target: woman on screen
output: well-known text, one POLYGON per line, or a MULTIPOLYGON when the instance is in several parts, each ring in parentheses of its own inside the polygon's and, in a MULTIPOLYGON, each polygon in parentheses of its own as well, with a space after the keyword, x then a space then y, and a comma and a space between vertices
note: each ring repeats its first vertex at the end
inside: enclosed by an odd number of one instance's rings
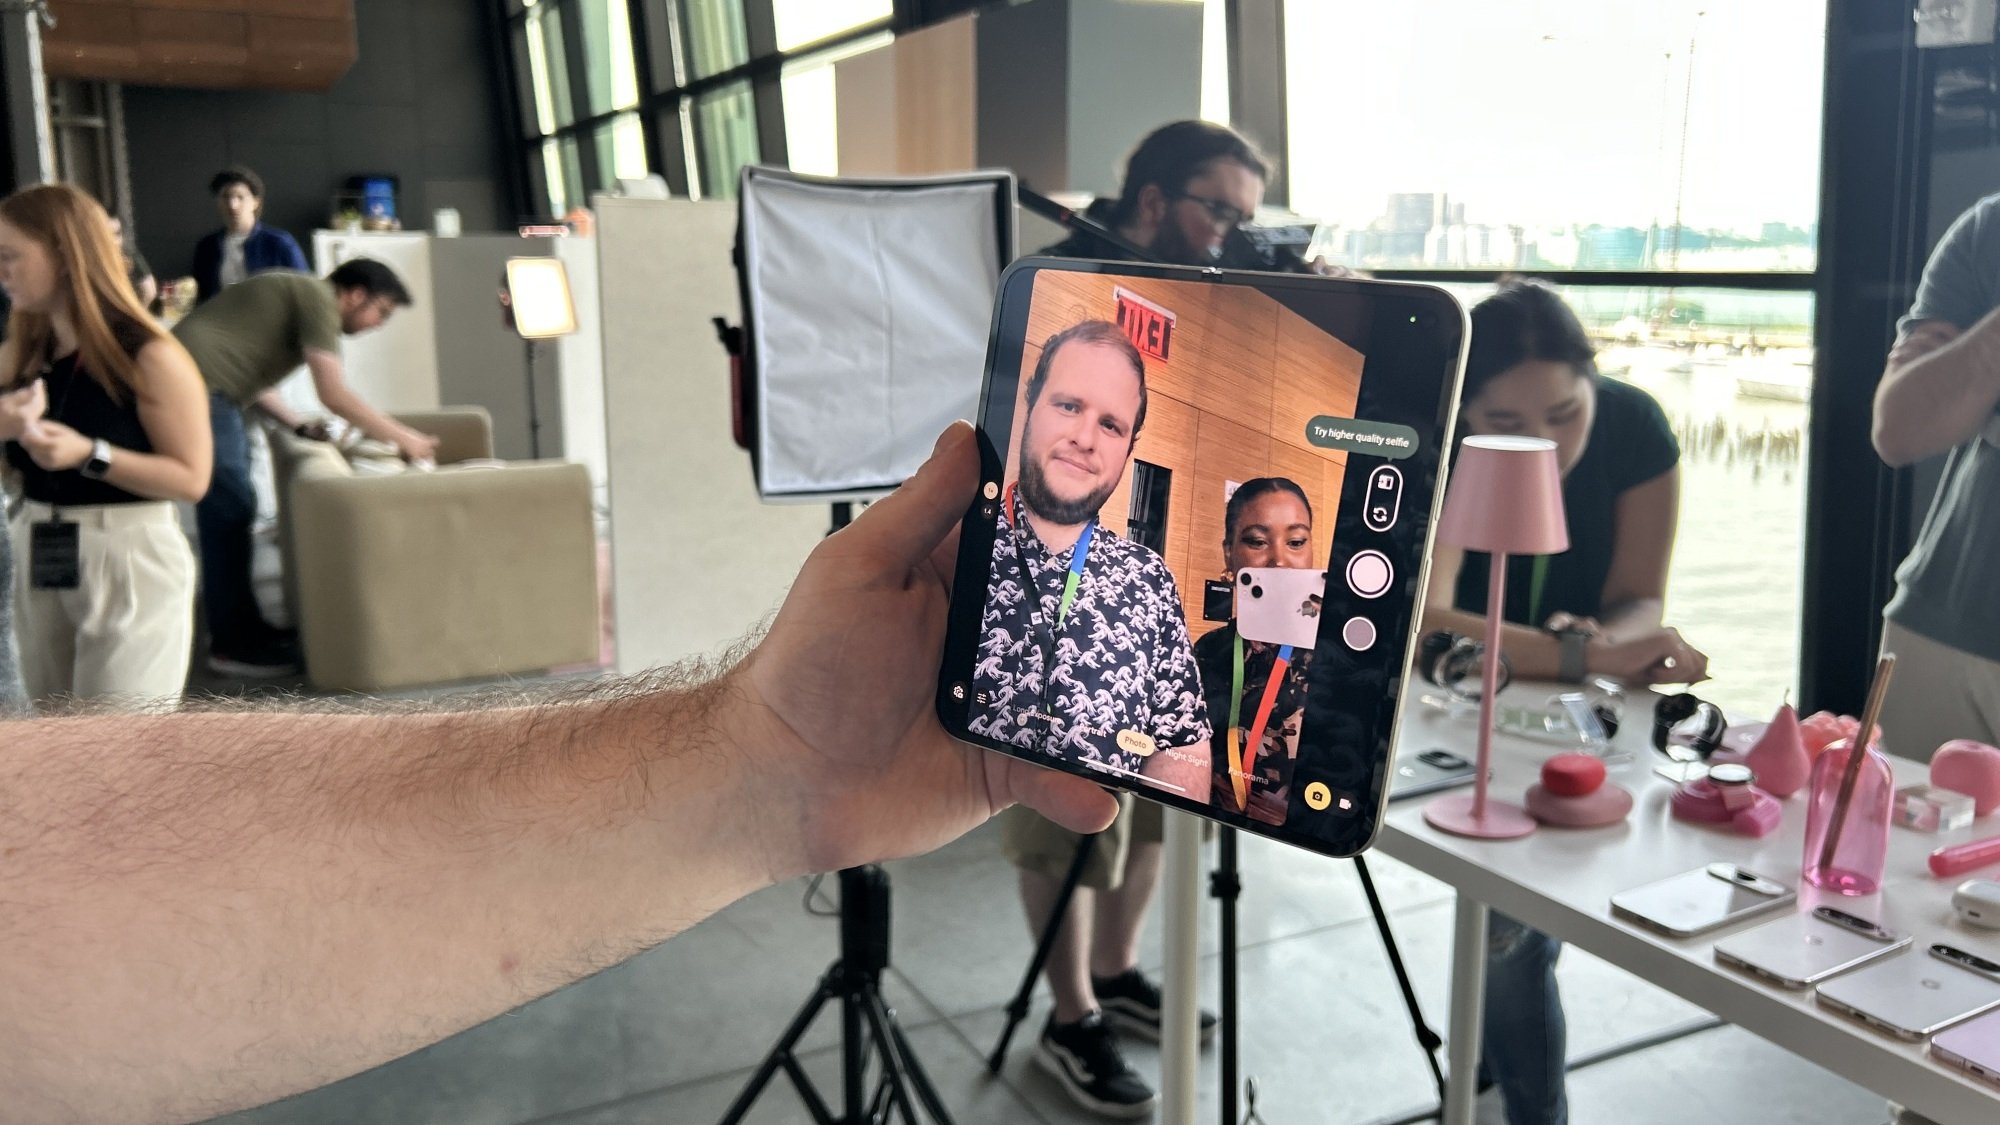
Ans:
MULTIPOLYGON (((1234 619, 1195 642, 1195 655, 1213 731, 1211 804, 1268 824, 1281 825, 1285 821, 1302 722, 1310 651, 1244 640, 1234 619), (1279 678, 1276 690, 1266 693, 1274 675, 1279 678)), ((1239 484, 1226 505, 1223 557, 1233 585, 1236 571, 1250 567, 1313 567, 1312 508, 1302 488, 1285 477, 1261 477, 1239 484)))

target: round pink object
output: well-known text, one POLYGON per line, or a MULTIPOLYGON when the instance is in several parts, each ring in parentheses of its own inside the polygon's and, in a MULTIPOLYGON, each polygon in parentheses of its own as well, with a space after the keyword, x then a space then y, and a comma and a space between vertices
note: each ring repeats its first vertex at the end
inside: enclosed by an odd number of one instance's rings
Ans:
POLYGON ((1565 753, 1553 756, 1544 763, 1541 769, 1541 785, 1551 794, 1562 797, 1580 797, 1590 794, 1604 784, 1606 777, 1606 767, 1600 759, 1584 753, 1565 753))
POLYGON ((1524 803, 1530 814, 1543 823, 1554 827, 1589 828, 1613 824, 1625 818, 1633 806, 1633 798, 1630 792, 1615 784, 1604 784, 1584 796, 1563 796, 1550 792, 1542 783, 1536 783, 1527 790, 1524 803))
POLYGON ((1970 796, 1974 799, 1976 816, 1984 816, 2000 806, 2000 748, 1968 739, 1956 739, 1939 746, 1930 763, 1930 782, 1934 785, 1970 796))

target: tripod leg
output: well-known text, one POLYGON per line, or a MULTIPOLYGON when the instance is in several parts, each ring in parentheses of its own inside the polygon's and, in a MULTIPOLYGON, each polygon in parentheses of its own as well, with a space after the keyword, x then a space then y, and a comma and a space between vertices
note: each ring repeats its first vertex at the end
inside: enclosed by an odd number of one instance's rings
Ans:
POLYGON ((1220 901, 1221 1044, 1220 1053, 1222 1119, 1228 1125, 1235 1125, 1237 1118, 1238 1053, 1238 1003, 1237 910, 1240 891, 1237 833, 1234 829, 1224 826, 1219 829, 1218 864, 1212 879, 1212 892, 1220 901))
POLYGON ((1357 855, 1353 859, 1379 935, 1399 985, 1415 1036, 1425 1051, 1441 1103, 1445 1099, 1446 1082, 1437 1054, 1444 1041, 1425 1021, 1421 1008, 1364 857, 1357 855))
POLYGON ((877 994, 873 998, 872 1018, 875 1023, 875 1030, 883 1045, 887 1068, 906 1079, 928 1115, 936 1125, 954 1125, 951 1118, 895 1016, 877 994))
POLYGON ((988 1060, 989 1073, 998 1074, 1018 1025, 1027 1016, 1031 998, 1039 977, 1052 949, 1056 935, 1067 918, 1075 889, 1079 885, 1096 843, 1096 835, 1081 837, 1071 864, 1065 875, 1050 919, 1038 939, 1037 945, 1017 992, 1006 1007, 1007 1019, 995 1047, 988 1060))
MULTIPOLYGON (((782 1036, 765 1058, 749 1082, 726 1112, 720 1125, 737 1125, 755 1102, 767 1084, 780 1068, 784 1068, 803 1096, 810 1088, 796 1062, 793 1051, 822 1006, 836 995, 835 976, 840 970, 836 965, 822 980, 815 992, 806 1002, 782 1036)), ((816 1119, 822 1122, 831 1122, 822 1104, 815 1112, 816 1119)))

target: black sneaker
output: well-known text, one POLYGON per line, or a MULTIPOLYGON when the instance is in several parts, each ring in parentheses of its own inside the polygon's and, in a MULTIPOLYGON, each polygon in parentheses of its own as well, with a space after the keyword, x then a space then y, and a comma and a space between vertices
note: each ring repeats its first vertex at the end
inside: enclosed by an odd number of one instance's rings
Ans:
MULTIPOLYGON (((1162 990, 1135 966, 1114 977, 1092 977, 1093 989, 1107 1019, 1117 1028, 1153 1042, 1160 1042, 1162 990)), ((1201 1010, 1199 1014, 1200 1042, 1207 1044, 1215 1035, 1218 1019, 1212 1012, 1201 1010)))
POLYGON ((1078 1022, 1058 1025, 1051 1016, 1040 1037, 1034 1057, 1037 1064, 1053 1076, 1079 1105, 1095 1113, 1116 1118, 1138 1118, 1150 1114, 1156 1103, 1156 1094, 1128 1064, 1119 1050, 1115 1034, 1099 1012, 1094 1010, 1078 1022))
POLYGON ((216 674, 246 679, 261 679, 278 678, 297 675, 303 670, 296 646, 277 641, 253 646, 242 651, 226 651, 212 648, 207 660, 207 667, 216 674))

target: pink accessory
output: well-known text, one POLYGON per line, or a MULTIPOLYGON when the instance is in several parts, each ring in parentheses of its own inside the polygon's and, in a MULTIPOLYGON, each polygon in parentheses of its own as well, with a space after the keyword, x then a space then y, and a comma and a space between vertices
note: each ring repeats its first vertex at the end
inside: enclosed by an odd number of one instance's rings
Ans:
MULTIPOLYGON (((1808 754, 1815 759, 1832 743, 1843 738, 1851 740, 1858 734, 1860 722, 1856 717, 1836 714, 1829 711, 1819 711, 1800 721, 1802 742, 1808 754)), ((1878 724, 1870 741, 1871 746, 1879 749, 1882 732, 1878 724)))
POLYGON ((1605 784, 1583 796, 1562 796, 1551 792, 1543 782, 1528 787, 1525 798, 1526 809, 1535 819, 1546 825, 1573 828, 1598 827, 1618 822, 1626 817, 1633 806, 1633 798, 1630 792, 1615 784, 1605 784))
POLYGON ((1951 877, 2000 861, 2000 835, 1983 839, 1937 849, 1930 854, 1928 862, 1931 872, 1937 877, 1951 877))
POLYGON ((1706 779, 1697 779, 1677 787, 1670 800, 1671 810, 1677 818, 1693 822, 1726 825, 1743 835, 1759 838, 1772 832, 1782 820, 1782 806, 1776 799, 1752 786, 1738 787, 1748 794, 1748 805, 1731 810, 1723 792, 1706 779))
POLYGON ((1796 711, 1790 704, 1783 704, 1763 733, 1744 755, 1743 760, 1755 773, 1759 787, 1777 798, 1787 798, 1804 787, 1810 776, 1812 760, 1805 748, 1796 711))
POLYGON ((1894 773, 1883 755, 1871 746, 1865 753, 1852 786, 1843 823, 1835 827, 1835 814, 1852 750, 1852 742, 1844 738, 1830 745, 1813 764, 1804 852, 1804 878, 1813 885, 1847 895, 1867 895, 1879 890, 1884 871, 1894 797, 1894 773))
POLYGON ((1582 797, 1595 791, 1604 784, 1607 774, 1603 761, 1595 756, 1581 753, 1566 753, 1553 756, 1543 764, 1541 771, 1541 787, 1552 795, 1563 797, 1582 797))
POLYGON ((1973 797, 1976 816, 1984 816, 2000 806, 2000 749, 1969 739, 1948 741, 1938 748, 1930 763, 1930 782, 1934 785, 1973 797))
POLYGON ((1545 439, 1495 435, 1465 437, 1451 475, 1436 531, 1440 542, 1490 554, 1482 687, 1473 793, 1437 797, 1424 808, 1425 820, 1442 831, 1477 838, 1498 839, 1524 836, 1534 830, 1536 821, 1520 806, 1488 799, 1491 742, 1497 696, 1507 558, 1509 554, 1552 555, 1569 549, 1555 443, 1545 439))

